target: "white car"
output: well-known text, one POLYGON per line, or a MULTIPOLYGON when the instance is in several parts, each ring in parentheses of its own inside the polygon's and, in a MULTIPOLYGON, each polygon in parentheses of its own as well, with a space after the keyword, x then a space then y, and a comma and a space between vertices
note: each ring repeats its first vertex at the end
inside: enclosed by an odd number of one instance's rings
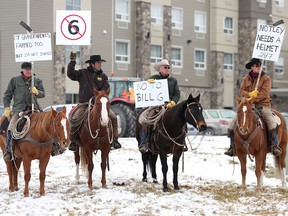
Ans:
POLYGON ((51 110, 51 107, 58 112, 61 111, 64 106, 66 107, 66 115, 68 119, 69 115, 69 114, 74 107, 78 105, 76 104, 60 104, 58 105, 52 105, 47 107, 42 110, 45 112, 47 112, 51 110))

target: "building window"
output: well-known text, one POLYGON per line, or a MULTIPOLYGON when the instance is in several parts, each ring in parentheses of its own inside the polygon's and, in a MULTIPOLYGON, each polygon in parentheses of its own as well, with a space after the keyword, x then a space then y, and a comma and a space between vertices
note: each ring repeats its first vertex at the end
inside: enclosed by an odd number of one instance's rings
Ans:
POLYGON ((152 45, 150 46, 151 50, 151 54, 150 59, 151 63, 155 63, 161 61, 162 59, 162 46, 156 45, 152 45))
POLYGON ((130 22, 130 0, 116 0, 115 5, 115 20, 120 21, 126 22, 130 22))
MULTIPOLYGON (((70 61, 70 55, 72 51, 72 46, 70 45, 66 45, 65 48, 66 64, 67 65, 70 61)), ((79 59, 81 55, 81 53, 80 46, 78 45, 74 45, 74 47, 73 52, 76 53, 76 65, 80 65, 80 60, 77 61, 77 57, 79 59)))
POLYGON ((262 3, 267 3, 267 0, 257 0, 257 2, 262 3))
POLYGON ((285 1, 283 0, 275 0, 275 5, 279 7, 284 7, 285 3, 284 5, 285 1))
POLYGON ((202 69, 202 70, 206 68, 206 52, 203 50, 195 50, 195 57, 194 68, 197 69, 202 69))
POLYGON ((233 54, 229 53, 224 53, 224 63, 223 67, 224 65, 224 70, 233 70, 233 54))
POLYGON ((151 7, 151 23, 159 24, 162 25, 163 23, 163 5, 157 4, 153 4, 152 2, 151 7))
POLYGON ((130 42, 128 41, 122 41, 118 40, 117 42, 116 40, 116 48, 115 61, 118 63, 130 63, 130 58, 129 60, 130 52, 130 42))
POLYGON ((171 61, 174 67, 181 67, 182 69, 182 48, 178 47, 172 47, 171 54, 172 58, 171 56, 171 61))
POLYGON ((183 28, 183 8, 179 8, 173 7, 172 10, 172 28, 182 30, 183 28))
POLYGON ((66 10, 81 10, 81 0, 66 0, 66 10))
POLYGON ((282 57, 281 56, 278 60, 278 62, 275 62, 275 73, 280 74, 284 74, 284 58, 282 57))
POLYGON ((195 21, 195 26, 194 28, 195 32, 206 33, 206 13, 204 12, 195 11, 195 19, 194 23, 195 21))
POLYGON ((229 17, 225 17, 224 20, 224 33, 227 34, 233 34, 233 18, 229 17))
POLYGON ((77 94, 71 94, 67 93, 65 96, 66 100, 65 98, 65 103, 68 104, 73 104, 78 102, 79 100, 79 95, 77 94))

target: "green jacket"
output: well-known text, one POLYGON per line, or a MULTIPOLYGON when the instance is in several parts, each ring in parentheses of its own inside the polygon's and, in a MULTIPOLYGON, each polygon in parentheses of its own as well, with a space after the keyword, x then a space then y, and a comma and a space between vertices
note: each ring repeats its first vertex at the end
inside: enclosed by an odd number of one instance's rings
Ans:
POLYGON ((148 79, 167 79, 168 83, 169 99, 174 101, 177 104, 180 99, 180 92, 177 80, 173 77, 170 77, 166 78, 160 75, 160 74, 156 74, 152 76, 148 79))
MULTIPOLYGON (((31 93, 29 88, 31 87, 31 79, 27 80, 24 80, 21 75, 13 77, 12 77, 9 83, 5 92, 4 91, 3 101, 4 107, 10 107, 12 99, 13 99, 13 105, 12 110, 15 112, 19 112, 23 111, 26 107, 27 105, 31 104, 32 98, 31 93)), ((42 80, 34 77, 34 85, 40 93, 35 97, 40 98, 46 97, 45 96, 45 91, 43 85, 42 80)))

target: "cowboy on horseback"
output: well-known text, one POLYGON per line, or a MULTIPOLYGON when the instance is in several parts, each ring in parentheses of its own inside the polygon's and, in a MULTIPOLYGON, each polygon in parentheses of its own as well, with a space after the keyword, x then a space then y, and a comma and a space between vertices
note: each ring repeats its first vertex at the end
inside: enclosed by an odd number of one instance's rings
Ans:
MULTIPOLYGON (((170 77, 170 64, 168 60, 167 59, 163 59, 162 61, 155 63, 154 68, 155 70, 159 72, 159 73, 152 76, 147 81, 153 83, 155 80, 160 79, 167 79, 168 83, 169 97, 170 101, 166 104, 166 108, 170 108, 176 105, 180 98, 180 92, 177 80, 173 77, 170 77)), ((152 118, 155 114, 159 112, 159 107, 155 107, 157 108, 151 107, 142 112, 142 113, 139 119, 142 126, 141 142, 139 146, 139 151, 143 153, 147 152, 148 150, 148 143, 149 135, 148 135, 151 129, 151 125, 148 124, 142 121, 141 119, 148 117, 148 118, 152 118)), ((187 146, 186 149, 184 150, 187 150, 187 146)))
MULTIPOLYGON (((88 104, 89 100, 94 96, 93 89, 95 87, 98 91, 110 89, 110 84, 109 84, 107 75, 103 71, 101 67, 102 62, 107 62, 98 55, 93 55, 84 63, 89 63, 89 67, 83 69, 75 70, 76 60, 76 53, 71 52, 70 57, 70 63, 68 64, 67 75, 71 80, 79 82, 79 104, 72 113, 72 119, 70 116, 71 125, 70 138, 71 142, 69 148, 72 151, 76 151, 77 140, 79 125, 81 123, 72 124, 77 119, 81 119, 82 114, 87 110, 87 106, 84 104, 88 104)), ((118 142, 118 138, 117 117, 110 108, 108 115, 112 122, 113 130, 113 140, 111 146, 115 149, 121 148, 121 144, 118 142)))
POLYGON ((11 119, 8 127, 6 144, 5 148, 5 152, 3 156, 4 160, 8 161, 12 159, 11 149, 10 144, 12 137, 12 131, 15 126, 16 121, 19 119, 19 113, 29 109, 28 107, 31 107, 31 100, 32 102, 31 92, 37 98, 41 98, 45 97, 45 91, 43 85, 42 80, 38 78, 34 78, 34 85, 36 86, 31 86, 32 76, 32 64, 29 62, 24 62, 21 66, 21 75, 13 77, 8 84, 6 91, 4 92, 3 101, 5 109, 4 110, 4 114, 7 119, 11 119), (12 99, 13 97, 13 115, 10 109, 12 99))
MULTIPOLYGON (((271 109, 271 100, 270 96, 271 86, 271 80, 269 76, 263 71, 261 71, 260 79, 257 84, 257 81, 261 66, 261 59, 253 58, 246 64, 245 68, 250 70, 249 74, 245 75, 242 81, 240 88, 240 96, 248 98, 254 98, 254 103, 255 107, 261 114, 265 121, 267 125, 269 134, 269 138, 271 141, 272 150, 273 155, 277 156, 281 154, 282 152, 278 142, 277 124, 274 119, 271 109), (257 90, 255 87, 259 84, 257 90)), ((236 125, 237 117, 236 115, 229 126, 228 131, 228 136, 230 139, 230 147, 224 154, 231 156, 236 156, 234 141, 234 129, 236 125)))

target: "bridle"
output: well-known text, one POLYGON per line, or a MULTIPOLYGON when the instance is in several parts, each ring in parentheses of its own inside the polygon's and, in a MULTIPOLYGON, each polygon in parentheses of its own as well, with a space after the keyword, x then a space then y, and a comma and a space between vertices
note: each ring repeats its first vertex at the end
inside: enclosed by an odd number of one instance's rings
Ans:
POLYGON ((201 105, 197 102, 192 102, 186 105, 186 107, 187 107, 185 111, 185 115, 184 113, 185 118, 187 118, 187 112, 188 112, 194 121, 197 126, 197 130, 199 130, 199 126, 197 121, 195 117, 191 111, 192 107, 190 110, 190 105, 194 105, 196 104, 199 109, 202 109, 201 105))

